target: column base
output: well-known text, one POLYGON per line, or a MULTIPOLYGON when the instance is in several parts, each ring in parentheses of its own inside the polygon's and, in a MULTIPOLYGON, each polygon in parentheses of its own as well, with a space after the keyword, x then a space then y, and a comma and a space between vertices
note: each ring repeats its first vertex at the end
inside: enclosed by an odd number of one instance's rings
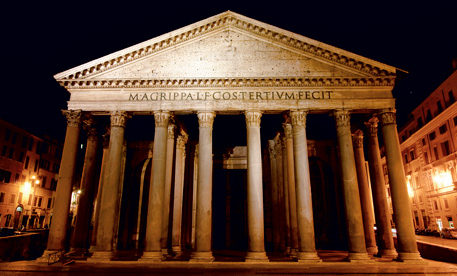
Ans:
POLYGON ((209 252, 192 252, 191 255, 189 262, 212 262, 214 261, 214 257, 211 251, 207 251, 209 252))
POLYGON ((298 258, 298 250, 295 248, 291 248, 290 255, 291 258, 298 258))
POLYGON ((86 260, 89 262, 109 262, 113 256, 113 252, 111 251, 94 251, 94 252, 91 257, 86 260))
POLYGON ((382 249, 378 251, 378 256, 382 258, 389 259, 395 259, 398 255, 397 251, 394 249, 382 249))
POLYGON ((323 262, 317 254, 317 252, 298 252, 298 262, 301 263, 316 263, 323 262))
POLYGON ((399 252, 396 260, 401 262, 414 263, 421 263, 425 262, 421 256, 419 252, 399 252))
POLYGON ((247 252, 247 254, 245 258, 245 262, 255 263, 256 262, 269 262, 269 260, 266 254, 266 252, 247 252))
POLYGON ((372 263, 374 262, 373 258, 372 260, 368 254, 369 253, 359 253, 349 252, 348 258, 346 259, 350 262, 357 263, 372 263))
POLYGON ((144 251, 140 259, 138 259, 138 262, 161 262, 163 259, 163 255, 162 251, 144 251))
POLYGON ((46 249, 43 253, 41 257, 37 258, 35 261, 39 263, 48 263, 49 257, 50 254, 54 254, 58 252, 58 250, 48 250, 46 249))
POLYGON ((373 246, 371 247, 367 247, 367 252, 368 254, 374 256, 372 255, 376 255, 378 253, 378 249, 377 246, 373 246))

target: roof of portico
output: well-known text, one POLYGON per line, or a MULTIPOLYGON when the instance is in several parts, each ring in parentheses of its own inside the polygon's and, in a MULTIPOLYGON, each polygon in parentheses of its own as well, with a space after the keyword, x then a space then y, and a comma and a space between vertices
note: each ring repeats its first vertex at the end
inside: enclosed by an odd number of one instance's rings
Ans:
MULTIPOLYGON (((244 16, 231 11, 227 11, 222 13, 116 52, 57 74, 54 77, 60 84, 69 89, 100 88, 121 87, 125 88, 152 87, 219 87, 227 85, 234 86, 299 86, 303 87, 326 86, 374 86, 393 87, 396 73, 396 68, 303 36, 244 16), (263 52, 257 60, 253 59, 246 69, 233 68, 224 63, 223 70, 230 67, 227 74, 214 68, 208 75, 209 70, 202 72, 195 70, 201 63, 193 67, 186 68, 176 76, 168 73, 169 59, 180 60, 182 51, 194 44, 199 41, 205 41, 209 44, 214 43, 213 38, 217 36, 222 41, 224 32, 230 32, 231 40, 235 36, 240 41, 255 40, 263 52), (274 67, 270 72, 258 73, 252 64, 271 58, 273 49, 280 49, 282 54, 273 65, 283 68, 280 75, 276 76, 274 67), (300 56, 300 64, 295 68, 287 68, 282 61, 293 59, 300 56), (319 69, 314 73, 306 73, 306 66, 319 69), (155 72, 155 66, 162 68, 162 75, 155 72), (246 72, 252 72, 245 77, 246 72)), ((181 64, 189 64, 192 55, 187 55, 181 64)), ((204 56, 213 61, 220 57, 204 56)), ((214 53, 228 55, 217 49, 214 53)), ((179 68, 179 63, 172 68, 179 68)), ((238 62, 234 56, 234 62, 238 62)))

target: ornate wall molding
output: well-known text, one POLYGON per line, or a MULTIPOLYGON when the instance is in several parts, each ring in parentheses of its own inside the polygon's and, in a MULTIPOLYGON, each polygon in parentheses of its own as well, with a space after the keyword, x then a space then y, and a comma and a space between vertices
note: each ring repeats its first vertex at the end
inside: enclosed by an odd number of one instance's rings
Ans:
POLYGON ((172 36, 143 47, 138 48, 132 51, 99 63, 69 75, 67 79, 77 79, 86 78, 93 75, 107 70, 112 69, 127 63, 153 54, 157 52, 174 46, 178 44, 226 27, 235 28, 246 31, 257 36, 304 52, 331 62, 340 64, 344 66, 376 76, 394 75, 396 72, 389 72, 378 67, 347 56, 321 47, 287 35, 258 25, 253 22, 249 22, 228 11, 224 16, 220 16, 216 17, 211 21, 205 24, 172 36))
POLYGON ((260 127, 262 112, 258 111, 245 111, 245 115, 246 125, 248 127, 260 127))
POLYGON ((363 131, 359 129, 357 129, 352 135, 353 146, 356 148, 363 148, 363 140, 364 134, 363 136, 363 131))
POLYGON ((367 122, 365 122, 365 125, 367 128, 369 135, 373 137, 377 137, 378 133, 378 123, 379 121, 377 117, 373 117, 367 122))
POLYGON ((197 113, 199 125, 199 127, 203 127, 212 128, 214 120, 215 114, 216 116, 215 112, 209 111, 201 111, 197 113))
POLYGON ((81 114, 82 114, 81 110, 62 110, 62 114, 66 117, 68 127, 79 127, 81 123, 81 114))
POLYGON ((382 110, 379 115, 380 117, 381 125, 383 126, 392 124, 396 124, 396 113, 395 109, 385 109, 387 110, 382 110))
MULTIPOLYGON (((158 128, 156 127, 168 127, 169 119, 170 119, 170 113, 167 111, 156 111, 158 112, 154 112, 155 127, 158 128)), ((168 130, 168 128, 167 128, 167 132, 168 130)))
POLYGON ((290 116, 292 124, 292 126, 306 126, 306 118, 308 111, 303 110, 299 110, 297 111, 290 111, 290 116))
POLYGON ((346 127, 350 127, 350 115, 348 111, 346 110, 335 110, 333 114, 335 119, 337 128, 346 127))
POLYGON ((128 116, 128 113, 125 111, 114 111, 112 112, 111 113, 111 127, 125 127, 128 116))
POLYGON ((120 88, 167 88, 207 87, 362 87, 371 86, 386 87, 384 86, 392 87, 395 83, 395 77, 389 77, 360 78, 322 77, 291 77, 289 78, 206 78, 184 79, 127 79, 81 80, 59 80, 60 85, 68 89, 120 88))

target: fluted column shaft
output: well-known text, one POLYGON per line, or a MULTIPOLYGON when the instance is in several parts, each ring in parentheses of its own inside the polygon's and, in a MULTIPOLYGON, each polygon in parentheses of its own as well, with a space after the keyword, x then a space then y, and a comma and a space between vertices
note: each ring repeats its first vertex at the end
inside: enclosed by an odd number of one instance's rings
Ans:
POLYGON ((349 260, 365 259, 369 259, 366 249, 364 233, 363 220, 361 208, 359 190, 357 180, 357 176, 350 127, 350 116, 348 111, 340 110, 334 112, 334 115, 336 123, 338 147, 339 152, 342 177, 343 192, 347 225, 349 242, 349 260))
POLYGON ((78 144, 80 129, 81 115, 81 111, 77 110, 64 110, 63 113, 67 120, 67 126, 65 140, 59 173, 56 194, 56 199, 49 233, 49 237, 47 245, 47 249, 43 255, 43 258, 47 253, 64 249, 66 235, 68 224, 68 217, 71 198, 73 180, 75 171, 77 154, 79 144, 78 144))
POLYGON ((213 170, 212 157, 212 129, 215 113, 203 111, 198 113, 199 129, 198 169, 197 183, 196 224, 195 250, 192 254, 191 259, 193 261, 201 261, 205 262, 214 260, 211 243, 212 237, 212 174, 213 170))
POLYGON ((285 228, 285 240, 286 252, 288 255, 291 251, 291 243, 290 210, 289 187, 288 181, 289 183, 288 167, 287 152, 286 145, 287 141, 286 137, 282 134, 281 141, 282 151, 283 173, 284 183, 283 187, 284 199, 284 206, 285 228))
POLYGON ((170 115, 169 112, 163 111, 154 112, 155 125, 155 129, 153 151, 153 160, 151 174, 151 183, 149 191, 147 222, 145 237, 145 247, 141 261, 151 261, 153 262, 162 260, 161 240, 162 234, 162 225, 163 207, 165 184, 166 163, 167 151, 167 144, 168 124, 170 115))
POLYGON ((316 254, 314 231, 314 227, 311 190, 307 145, 306 128, 306 119, 307 111, 291 111, 290 116, 292 121, 294 154, 296 194, 297 214, 297 218, 299 238, 299 245, 298 260, 304 262, 309 261, 313 262, 321 260, 316 254))
POLYGON ((298 248, 298 236, 297 213, 296 197, 295 184, 294 151, 293 145, 292 126, 290 123, 284 123, 283 126, 286 139, 286 146, 287 168, 288 180, 289 202, 290 219, 291 237, 291 255, 294 256, 296 255, 298 248))
POLYGON ((361 130, 357 130, 353 135, 353 144, 356 167, 358 184, 359 188, 362 212, 364 231, 365 240, 366 248, 368 253, 373 255, 377 253, 376 238, 375 240, 374 226, 375 222, 374 220, 372 202, 371 197, 371 193, 368 181, 368 177, 366 169, 364 153, 363 142, 363 133, 361 130))
POLYGON ((120 111, 116 111, 111 113, 111 124, 109 146, 109 154, 107 166, 110 169, 106 171, 106 182, 102 183, 103 186, 101 200, 99 207, 100 207, 99 219, 97 231, 97 240, 94 255, 90 258, 94 260, 99 259, 111 259, 115 246, 115 238, 118 229, 115 229, 119 214, 120 200, 119 196, 121 187, 121 171, 124 136, 124 132, 127 116, 126 112, 120 111))
POLYGON ((391 217, 389 207, 387 201, 385 182, 380 154, 378 138, 378 119, 374 116, 366 124, 369 132, 368 149, 367 156, 369 165, 373 199, 377 230, 377 239, 379 243, 379 247, 378 254, 382 257, 393 257, 397 255, 394 245, 390 221, 391 217))
POLYGON ((271 206, 272 226, 272 233, 273 251, 278 251, 280 246, 279 218, 278 198, 279 198, 278 194, 277 159, 277 155, 275 147, 275 140, 268 140, 269 152, 270 167, 271 185, 271 202, 272 208, 271 206))
POLYGON ((268 261, 265 251, 264 244, 264 224, 263 207, 262 174, 262 161, 261 152, 260 129, 261 112, 257 111, 246 111, 245 114, 247 133, 247 162, 248 167, 247 172, 248 176, 247 191, 247 201, 248 233, 249 237, 248 252, 246 257, 246 261, 268 261))
POLYGON ((186 133, 182 133, 177 139, 176 147, 175 170, 174 193, 173 221, 172 230, 172 246, 173 252, 180 254, 182 250, 182 244, 181 237, 183 205, 184 179, 185 160, 186 154, 185 150, 188 137, 186 133))
POLYGON ((408 195, 405 175, 403 166, 400 146, 397 131, 395 114, 394 110, 390 109, 381 111, 380 115, 381 119, 382 129, 386 151, 386 157, 391 193, 393 209, 395 216, 395 222, 397 233, 398 253, 399 260, 405 261, 410 260, 421 260, 417 247, 413 222, 412 217, 410 200, 408 195))
POLYGON ((280 240, 279 247, 279 252, 283 252, 286 250, 285 229, 286 220, 284 214, 285 207, 284 203, 284 180, 283 161, 282 148, 280 135, 278 134, 275 138, 276 161, 277 175, 278 181, 277 179, 278 206, 276 207, 279 214, 279 220, 273 223, 278 223, 279 239, 280 240))
POLYGON ((82 254, 86 252, 89 246, 89 226, 91 221, 91 217, 93 209, 94 196, 98 185, 97 171, 98 167, 97 157, 99 145, 99 140, 93 118, 85 119, 83 126, 87 133, 87 140, 84 164, 81 182, 81 192, 78 205, 77 214, 72 246, 75 251, 82 251, 82 254))

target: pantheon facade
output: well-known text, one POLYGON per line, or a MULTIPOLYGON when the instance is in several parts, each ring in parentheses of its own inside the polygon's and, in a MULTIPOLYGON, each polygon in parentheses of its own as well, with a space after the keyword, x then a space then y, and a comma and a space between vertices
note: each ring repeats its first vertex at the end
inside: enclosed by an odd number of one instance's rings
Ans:
POLYGON ((46 250, 41 260, 56 251, 70 250, 86 257, 88 262, 134 259, 139 262, 160 262, 170 260, 197 262, 211 262, 234 256, 246 262, 293 261, 314 263, 322 261, 321 252, 326 250, 346 252, 347 261, 370 262, 377 258, 399 261, 422 261, 417 249, 410 205, 396 127, 395 101, 392 94, 398 69, 387 65, 238 14, 228 11, 57 74, 54 78, 71 94, 66 111, 67 127, 54 211, 46 250), (385 148, 393 211, 391 215, 386 201, 386 185, 383 175, 378 134, 385 148), (68 220, 72 189, 80 186, 81 193, 75 221, 71 226, 68 220), (84 156, 80 157, 80 143, 85 145, 84 156), (396 228, 396 248, 391 230, 396 228))

